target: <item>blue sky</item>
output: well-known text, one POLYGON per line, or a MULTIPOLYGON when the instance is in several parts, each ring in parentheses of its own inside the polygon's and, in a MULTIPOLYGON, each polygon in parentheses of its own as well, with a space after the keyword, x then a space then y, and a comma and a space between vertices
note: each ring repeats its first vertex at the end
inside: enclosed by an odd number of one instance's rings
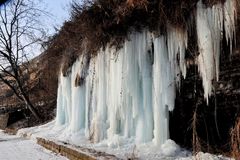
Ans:
POLYGON ((54 31, 53 27, 56 26, 54 27, 60 28, 62 25, 64 21, 69 19, 69 11, 70 3, 73 1, 71 0, 42 0, 42 2, 44 6, 45 7, 47 12, 49 12, 51 14, 50 18, 46 19, 48 20, 44 22, 50 33, 53 33, 54 31))

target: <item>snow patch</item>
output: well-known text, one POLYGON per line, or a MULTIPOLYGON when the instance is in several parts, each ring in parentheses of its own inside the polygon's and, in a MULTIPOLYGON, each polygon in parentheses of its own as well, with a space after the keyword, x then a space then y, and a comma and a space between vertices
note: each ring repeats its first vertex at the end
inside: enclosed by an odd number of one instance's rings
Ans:
POLYGON ((26 139, 19 136, 13 135, 8 135, 2 132, 4 131, 0 130, 0 149, 1 147, 0 154, 0 159, 3 160, 13 160, 17 159, 26 160, 34 160, 38 159, 51 160, 66 160, 68 159, 64 157, 53 153, 40 146, 31 140, 26 139))
POLYGON ((47 124, 40 126, 29 128, 22 129, 18 131, 18 135, 28 135, 29 137, 34 139, 38 137, 53 141, 58 142, 58 141, 65 142, 81 147, 103 152, 110 154, 116 155, 119 159, 136 158, 143 160, 149 159, 150 160, 158 160, 167 159, 174 160, 172 159, 183 160, 201 159, 218 160, 218 159, 225 160, 230 160, 232 159, 219 155, 214 155, 207 153, 200 152, 195 156, 192 155, 191 152, 179 147, 175 142, 169 139, 165 141, 165 143, 160 146, 155 146, 152 142, 136 145, 133 139, 127 139, 123 137, 118 136, 114 136, 112 142, 115 142, 112 147, 109 147, 109 140, 104 140, 99 143, 92 143, 88 140, 86 138, 83 134, 78 133, 78 138, 69 139, 69 137, 62 138, 66 135, 62 131, 66 129, 66 126, 59 127, 55 126, 56 121, 54 121, 47 124))
POLYGON ((173 141, 169 139, 165 141, 165 143, 161 145, 161 148, 163 155, 168 156, 176 156, 180 151, 180 147, 173 141))

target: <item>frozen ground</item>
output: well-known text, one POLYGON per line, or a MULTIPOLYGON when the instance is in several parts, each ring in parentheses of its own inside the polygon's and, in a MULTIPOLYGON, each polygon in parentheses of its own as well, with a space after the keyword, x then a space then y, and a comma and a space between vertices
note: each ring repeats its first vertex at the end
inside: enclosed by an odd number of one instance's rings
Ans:
POLYGON ((231 159, 221 156, 212 155, 208 153, 203 153, 201 152, 196 155, 198 156, 192 156, 190 152, 184 149, 179 147, 175 142, 171 140, 167 140, 164 144, 160 146, 156 146, 151 143, 141 144, 136 146, 131 139, 126 140, 126 139, 119 136, 114 137, 111 141, 111 145, 109 141, 104 141, 100 143, 94 144, 85 138, 84 134, 80 132, 74 135, 69 135, 68 129, 63 127, 55 127, 55 121, 45 124, 46 125, 31 128, 21 129, 18 133, 18 135, 26 135, 34 140, 36 137, 40 137, 54 141, 60 141, 65 142, 82 147, 104 152, 115 155, 121 159, 136 158, 141 160, 190 160, 194 159, 203 160, 229 160, 231 159))
POLYGON ((67 160, 66 158, 59 155, 57 155, 45 149, 37 144, 32 140, 25 139, 18 136, 4 134, 3 131, 0 130, 0 160, 67 160))

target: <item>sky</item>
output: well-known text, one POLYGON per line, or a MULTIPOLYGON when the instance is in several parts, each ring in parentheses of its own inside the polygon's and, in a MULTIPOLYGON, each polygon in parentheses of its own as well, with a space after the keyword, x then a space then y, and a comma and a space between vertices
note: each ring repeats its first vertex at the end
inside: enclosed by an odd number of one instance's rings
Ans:
MULTIPOLYGON (((55 28, 60 29, 64 22, 64 21, 69 20, 70 14, 70 2, 71 4, 72 0, 39 0, 41 9, 47 12, 47 15, 43 14, 43 15, 41 18, 41 24, 44 30, 46 31, 47 35, 47 36, 51 36, 55 34, 56 32, 55 28)), ((35 44, 30 48, 28 49, 29 53, 31 53, 29 57, 30 59, 37 56, 43 52, 44 50, 41 46, 40 44, 35 44)), ((78 0, 80 1, 82 0, 78 0)))
MULTIPOLYGON (((49 16, 44 16, 42 22, 43 27, 46 31, 49 36, 50 36, 57 32, 56 31, 55 28, 60 29, 64 22, 64 21, 69 20, 70 14, 70 3, 73 1, 71 0, 39 0, 41 1, 41 5, 44 9, 45 11, 49 13, 49 16)), ((43 51, 40 46, 36 46, 31 52, 33 53, 33 57, 34 57, 38 55, 43 51)), ((80 1, 82 0, 78 0, 80 1)))
POLYGON ((51 34, 52 33, 54 32, 54 27, 60 28, 62 25, 64 21, 69 19, 69 15, 70 2, 71 4, 72 0, 42 0, 42 2, 45 9, 46 7, 46 11, 50 13, 50 17, 45 22, 45 24, 51 34))
MULTIPOLYGON (((50 31, 50 32, 54 32, 54 27, 60 28, 62 25, 64 21, 69 19, 69 13, 70 3, 73 1, 71 0, 40 0, 41 5, 45 10, 46 11, 50 13, 50 16, 44 24, 50 31)), ((0 6, 5 2, 9 1, 7 0, 0 0, 0 6)), ((82 0, 78 0, 76 1, 80 1, 82 0)), ((46 19, 45 17, 44 19, 46 19)))

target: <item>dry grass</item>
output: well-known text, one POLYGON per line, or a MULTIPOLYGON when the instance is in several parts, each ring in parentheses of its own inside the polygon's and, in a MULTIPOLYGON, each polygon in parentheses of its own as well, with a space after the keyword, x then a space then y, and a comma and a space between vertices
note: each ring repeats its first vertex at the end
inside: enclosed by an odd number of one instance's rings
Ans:
POLYGON ((235 125, 231 130, 230 135, 231 133, 231 149, 232 149, 231 153, 232 157, 236 158, 234 159, 239 159, 240 155, 240 116, 236 121, 235 125))
MULTIPOLYGON (((161 34, 166 33, 166 28, 168 24, 181 28, 187 28, 190 24, 189 20, 194 14, 198 0, 176 0, 172 1, 166 0, 99 0, 91 1, 87 0, 82 4, 74 2, 71 5, 71 17, 69 22, 65 22, 59 33, 49 40, 48 48, 47 51, 55 53, 57 52, 63 55, 64 62, 63 71, 65 76, 67 72, 67 68, 71 66, 72 64, 80 54, 88 54, 92 56, 95 56, 100 47, 105 48, 107 44, 116 47, 117 49, 121 48, 124 41, 133 30, 140 31, 145 28, 157 34, 161 34)), ((218 2, 222 2, 225 0, 206 0, 202 2, 208 5, 212 5, 218 2)))

